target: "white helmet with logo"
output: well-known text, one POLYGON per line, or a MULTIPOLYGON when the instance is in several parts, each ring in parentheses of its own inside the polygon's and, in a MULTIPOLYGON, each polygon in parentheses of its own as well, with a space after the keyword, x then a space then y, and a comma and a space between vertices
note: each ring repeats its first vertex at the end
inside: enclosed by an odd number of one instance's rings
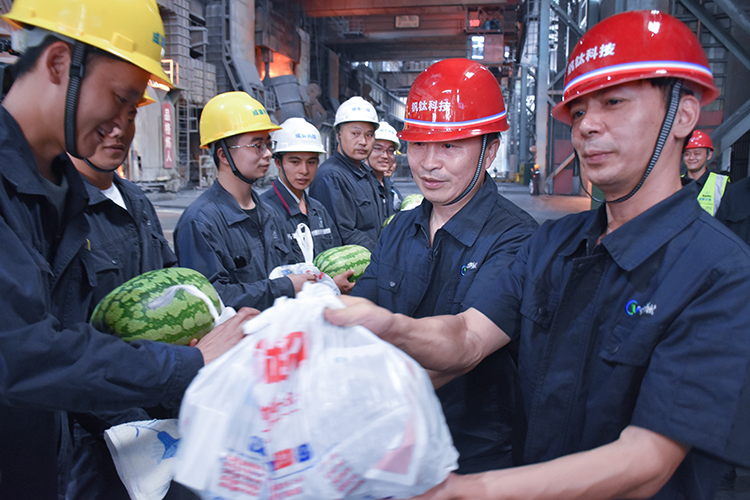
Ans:
POLYGON ((354 96, 340 105, 335 116, 334 127, 347 122, 363 122, 372 123, 377 130, 379 123, 377 113, 371 103, 359 96, 354 96))
POLYGON ((271 135, 274 146, 273 150, 275 154, 281 154, 291 152, 309 152, 323 154, 326 152, 318 129, 303 118, 294 117, 288 119, 280 125, 282 129, 274 131, 271 135))
POLYGON ((392 142, 395 146, 397 152, 400 148, 400 141, 397 135, 395 128, 391 126, 388 122, 382 121, 377 129, 374 134, 375 140, 383 140, 392 142))

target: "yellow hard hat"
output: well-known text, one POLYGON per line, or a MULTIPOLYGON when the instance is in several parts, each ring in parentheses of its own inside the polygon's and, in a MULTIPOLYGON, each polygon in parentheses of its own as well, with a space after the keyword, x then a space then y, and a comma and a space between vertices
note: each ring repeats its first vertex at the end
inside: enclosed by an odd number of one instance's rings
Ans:
POLYGON ((152 79, 167 86, 173 87, 161 64, 164 55, 165 31, 155 0, 14 0, 11 10, 1 18, 19 29, 32 26, 44 29, 84 43, 116 56, 150 73, 152 79))
POLYGON ((272 123, 263 105, 245 92, 238 91, 222 93, 216 96, 209 101, 204 108, 200 120, 200 130, 201 148, 207 149, 210 144, 221 139, 245 133, 259 131, 272 131, 282 129, 272 123))
POLYGON ((147 92, 144 92, 142 99, 137 103, 136 107, 139 108, 153 103, 157 101, 156 100, 149 96, 147 92))

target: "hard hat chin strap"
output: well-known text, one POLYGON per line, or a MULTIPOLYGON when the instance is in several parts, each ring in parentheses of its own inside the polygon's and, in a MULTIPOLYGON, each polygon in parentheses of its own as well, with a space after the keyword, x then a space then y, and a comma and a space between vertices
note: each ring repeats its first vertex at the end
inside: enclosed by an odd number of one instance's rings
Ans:
POLYGON ((444 205, 449 206, 454 204, 466 197, 476 184, 483 169, 483 163, 486 151, 487 139, 487 134, 482 135, 482 144, 481 151, 478 163, 472 180, 465 190, 456 198, 452 201, 444 205))
POLYGON ((631 198, 641 187, 657 162, 672 128, 680 100, 680 94, 682 87, 682 81, 678 80, 672 85, 666 114, 662 124, 652 156, 642 177, 639 182, 630 193, 617 199, 612 201, 600 200, 589 194, 592 199, 600 203, 618 203, 623 202, 631 198))
POLYGON ((76 124, 77 108, 81 84, 85 71, 85 61, 87 46, 79 41, 73 42, 71 60, 69 71, 69 80, 66 98, 64 123, 65 131, 65 143, 67 152, 76 158, 82 159, 77 150, 76 137, 76 124))
POLYGON ((220 139, 220 146, 224 152, 225 156, 230 167, 234 175, 244 182, 251 185, 257 181, 257 179, 249 179, 240 173, 235 164, 231 155, 229 148, 226 144, 225 139, 220 139))

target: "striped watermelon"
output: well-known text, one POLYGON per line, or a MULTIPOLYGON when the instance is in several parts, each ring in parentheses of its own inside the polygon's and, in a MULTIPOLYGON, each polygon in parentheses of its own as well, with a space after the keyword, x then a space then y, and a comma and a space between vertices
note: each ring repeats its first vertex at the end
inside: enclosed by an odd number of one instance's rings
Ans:
POLYGON ((362 275, 369 264, 371 253, 367 248, 357 245, 345 245, 326 250, 315 257, 313 264, 321 271, 333 277, 338 275, 348 270, 353 269, 355 273, 349 279, 350 282, 355 282, 362 275))
POLYGON ((200 273, 191 269, 178 267, 151 271, 134 278, 121 285, 104 297, 94 310, 90 322, 99 331, 116 335, 128 341, 143 339, 161 341, 176 344, 187 345, 192 338, 201 338, 213 328, 215 319, 221 311, 220 299, 211 283, 200 273))
POLYGON ((419 206, 422 202, 424 198, 422 194, 412 194, 405 197, 401 205, 400 210, 404 211, 413 209, 419 206))
POLYGON ((396 214, 391 214, 393 215, 388 216, 383 223, 382 227, 384 228, 387 224, 388 225, 395 215, 396 214))

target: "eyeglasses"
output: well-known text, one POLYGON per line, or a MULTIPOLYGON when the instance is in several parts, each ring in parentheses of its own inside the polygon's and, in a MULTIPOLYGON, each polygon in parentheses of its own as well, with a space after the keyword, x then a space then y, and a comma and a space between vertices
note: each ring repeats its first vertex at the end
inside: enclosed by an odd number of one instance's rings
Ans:
POLYGON ((262 156, 268 151, 273 151, 273 142, 261 142, 259 143, 241 145, 229 146, 229 149, 237 149, 247 147, 251 147, 256 149, 257 156, 262 156))
POLYGON ((381 147, 375 146, 373 149, 373 153, 377 155, 381 155, 384 153, 388 155, 390 157, 395 156, 395 148, 391 147, 386 149, 381 147))

